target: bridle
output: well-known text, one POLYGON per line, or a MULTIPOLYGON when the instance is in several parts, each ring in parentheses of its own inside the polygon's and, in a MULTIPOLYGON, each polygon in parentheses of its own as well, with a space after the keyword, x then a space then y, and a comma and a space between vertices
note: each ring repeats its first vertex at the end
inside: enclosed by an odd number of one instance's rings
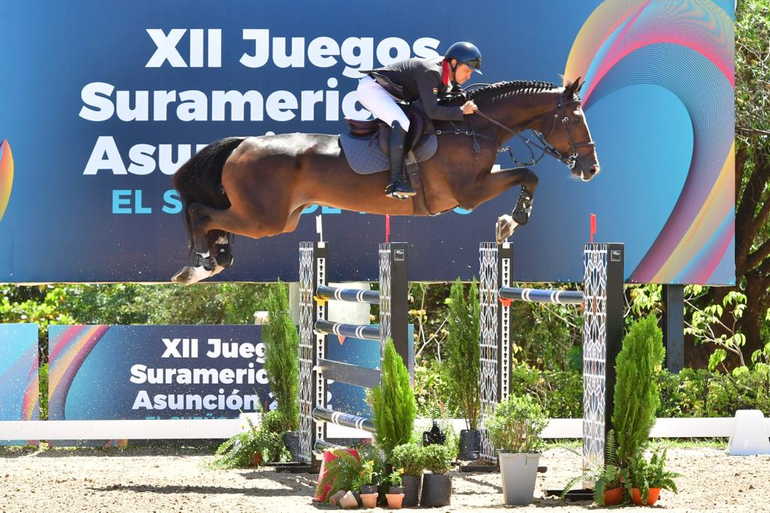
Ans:
MULTIPOLYGON (((595 144, 589 134, 589 142, 576 143, 569 116, 567 114, 567 106, 574 104, 581 104, 581 100, 575 99, 564 101, 563 95, 559 95, 557 108, 560 112, 554 114, 551 129, 545 137, 540 131, 531 130, 540 144, 528 139, 496 119, 477 109, 475 113, 497 126, 522 139, 527 148, 530 152, 531 158, 529 162, 520 162, 516 160, 509 146, 499 148, 498 152, 508 152, 514 164, 519 165, 535 165, 547 154, 566 165, 570 169, 574 169, 579 161, 578 148, 587 147, 595 148, 595 144), (547 141, 553 133, 561 116, 561 122, 566 128, 569 144, 569 153, 563 154, 547 141), (540 156, 536 160, 531 145, 542 151, 540 156)), ((492 138, 476 133, 471 116, 470 120, 471 130, 464 132, 457 130, 443 133, 462 135, 469 135, 474 137, 474 147, 477 153, 481 150, 475 138, 477 135, 487 139, 492 138)), ((586 171, 581 166, 577 169, 582 172, 586 171)), ((436 130, 438 136, 443 132, 436 130)), ((477 87, 482 84, 473 84, 477 87)))
MULTIPOLYGON (((516 164, 534 165, 542 159, 543 155, 547 154, 566 165, 569 169, 574 169, 578 162, 579 157, 578 148, 586 147, 595 148, 595 144, 589 134, 589 142, 576 143, 569 116, 567 114, 567 106, 573 104, 580 104, 582 100, 572 99, 565 102, 560 95, 557 108, 561 114, 561 123, 565 126, 570 147, 568 153, 562 153, 549 143, 548 139, 553 133, 560 117, 559 113, 554 114, 551 128, 548 135, 544 136, 540 131, 532 130, 536 138, 542 145, 542 146, 524 137, 507 126, 490 116, 478 110, 475 113, 501 128, 522 139, 527 146, 531 145, 539 149, 542 153, 539 158, 528 163, 523 163, 516 161, 509 147, 503 148, 503 151, 508 151, 516 164)), ((584 171, 580 166, 579 171, 584 171)), ((533 157, 535 155, 530 148, 533 157)))

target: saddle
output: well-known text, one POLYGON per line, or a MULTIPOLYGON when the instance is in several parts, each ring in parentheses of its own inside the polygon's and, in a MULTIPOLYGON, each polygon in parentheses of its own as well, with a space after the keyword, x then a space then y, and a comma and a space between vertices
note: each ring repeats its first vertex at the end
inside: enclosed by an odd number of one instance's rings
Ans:
MULTIPOLYGON (((345 120, 349 127, 349 133, 353 138, 360 139, 372 139, 378 132, 379 145, 382 152, 386 155, 388 154, 388 143, 391 127, 386 123, 378 119, 368 120, 357 120, 345 117, 345 120)), ((410 124, 405 143, 407 152, 415 148, 420 139, 426 134, 433 134, 434 130, 433 123, 419 106, 412 104, 407 105, 399 104, 399 106, 404 112, 409 120, 410 124)))

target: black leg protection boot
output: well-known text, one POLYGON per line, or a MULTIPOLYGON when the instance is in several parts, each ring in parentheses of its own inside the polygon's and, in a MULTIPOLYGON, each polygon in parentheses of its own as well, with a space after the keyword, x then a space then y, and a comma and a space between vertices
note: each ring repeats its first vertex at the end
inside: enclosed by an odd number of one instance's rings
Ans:
POLYGON ((533 198, 532 194, 526 186, 522 185, 519 198, 515 207, 511 214, 514 221, 519 225, 525 225, 528 221, 532 210, 533 198))
POLYGON ((409 196, 415 195, 415 192, 406 180, 404 166, 406 132, 397 121, 394 120, 389 138, 389 155, 391 170, 391 182, 386 189, 385 194, 391 198, 402 199, 408 199, 409 196))

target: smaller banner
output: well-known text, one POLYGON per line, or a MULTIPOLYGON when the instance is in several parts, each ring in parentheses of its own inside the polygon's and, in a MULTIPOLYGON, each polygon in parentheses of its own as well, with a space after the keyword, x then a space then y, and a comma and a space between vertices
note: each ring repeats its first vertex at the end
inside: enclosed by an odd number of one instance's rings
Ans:
POLYGON ((265 347, 261 340, 261 326, 50 326, 49 331, 49 420, 76 420, 237 418, 240 412, 253 412, 268 408, 272 401, 264 365, 265 347))
MULTIPOLYGON (((38 350, 38 324, 0 324, 0 421, 39 420, 38 350)), ((13 445, 36 444, 36 441, 8 441, 0 440, 0 445, 13 445)))

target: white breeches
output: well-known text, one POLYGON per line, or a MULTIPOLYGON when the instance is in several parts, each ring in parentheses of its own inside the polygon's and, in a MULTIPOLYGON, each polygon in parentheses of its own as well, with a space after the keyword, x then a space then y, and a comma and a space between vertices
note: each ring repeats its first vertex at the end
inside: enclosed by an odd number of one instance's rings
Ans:
POLYGON ((362 106, 372 113, 373 116, 385 122, 389 125, 392 125, 394 121, 398 121, 401 126, 405 131, 409 130, 410 123, 407 117, 390 94, 372 78, 369 76, 364 76, 359 82, 357 89, 358 99, 362 106))

